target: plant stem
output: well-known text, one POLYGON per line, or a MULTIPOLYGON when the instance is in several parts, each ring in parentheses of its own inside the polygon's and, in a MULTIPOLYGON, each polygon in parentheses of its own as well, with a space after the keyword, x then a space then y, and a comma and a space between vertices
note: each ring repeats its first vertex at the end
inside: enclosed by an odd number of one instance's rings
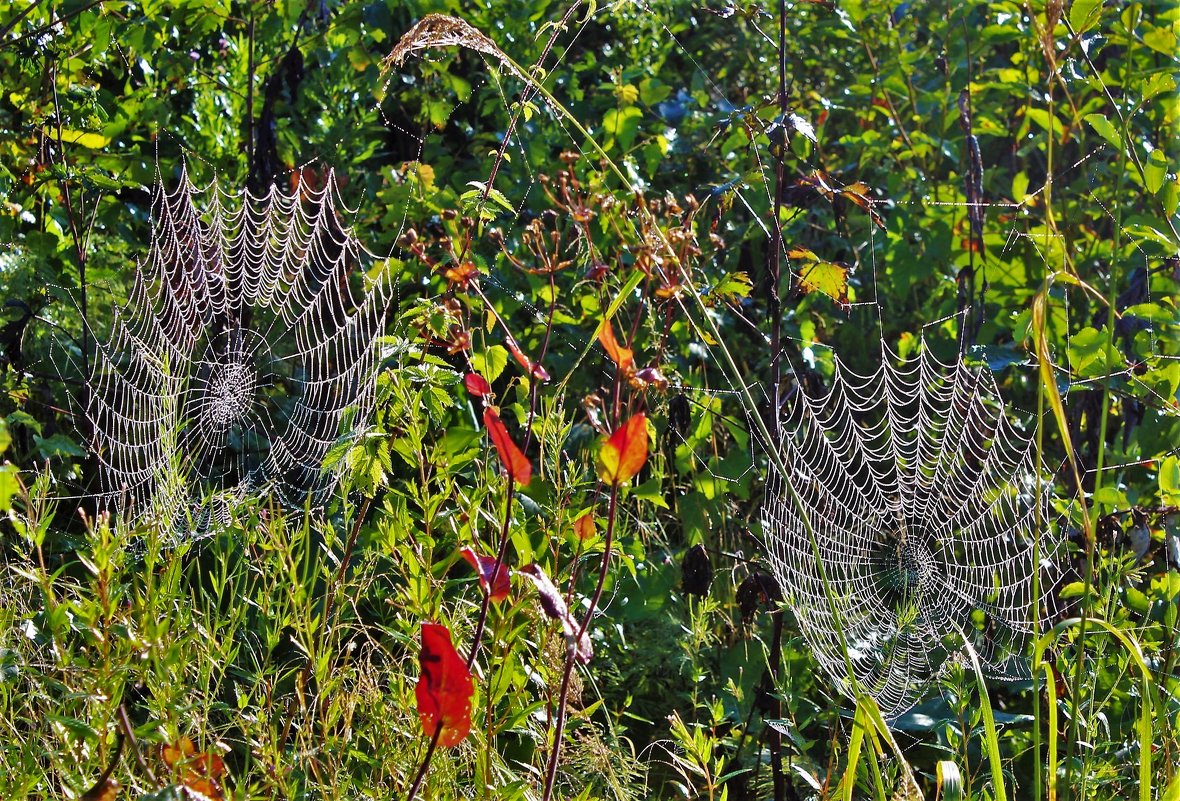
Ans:
POLYGON ((416 773, 415 777, 406 797, 406 801, 413 801, 427 773, 429 765, 436 750, 443 727, 439 724, 429 742, 428 748, 416 773))
MULTIPOLYGON (((491 573, 493 577, 498 576, 505 561, 509 539, 508 535, 511 518, 511 511, 515 489, 515 481, 511 476, 508 480, 508 487, 505 504, 505 509, 500 532, 496 561, 491 573)), ((491 591, 490 585, 484 594, 477 624, 473 632, 467 663, 468 671, 473 668, 481 643, 482 636, 485 629, 491 601, 491 591)))
POLYGON ((547 801, 551 798, 555 780, 565 722, 569 688, 573 668, 576 645, 586 633, 602 595, 609 564, 616 520, 619 484, 612 484, 608 513, 607 528, 604 537, 604 549, 597 584, 581 626, 567 648, 557 706, 552 749, 550 754, 543 793, 543 801, 547 801))

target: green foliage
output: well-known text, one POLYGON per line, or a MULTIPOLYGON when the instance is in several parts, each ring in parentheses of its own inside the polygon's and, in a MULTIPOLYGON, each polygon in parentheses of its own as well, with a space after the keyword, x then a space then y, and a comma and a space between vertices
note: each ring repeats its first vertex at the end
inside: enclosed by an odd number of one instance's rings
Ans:
POLYGON ((36 3, 0 18, 0 458, 0 661, 0 796, 83 795, 108 768, 132 798, 184 796, 160 749, 184 736, 226 760, 232 798, 404 796, 426 749, 415 710, 417 630, 424 619, 446 623, 464 656, 478 643, 472 735, 433 756, 420 797, 541 798, 560 711, 566 714, 553 787, 564 798, 769 798, 789 784, 798 796, 999 798, 997 757, 1010 797, 1128 798, 1152 784, 1165 799, 1178 795, 1180 539, 1180 266, 1176 9, 1157 3, 788 3, 783 108, 778 104, 777 19, 755 4, 577 4, 538 0, 478 4, 442 0, 36 3), (1088 627, 1064 623, 1032 658, 1036 681, 989 686, 985 709, 961 667, 949 669, 942 692, 885 728, 869 705, 833 697, 803 641, 758 585, 762 457, 732 389, 769 386, 772 289, 782 296, 781 331, 791 390, 831 377, 833 352, 866 371, 880 356, 878 337, 904 356, 920 345, 987 366, 1053 468, 1067 576, 1042 590, 1057 619, 1094 615, 1088 627), (399 285, 372 419, 350 421, 327 460, 342 489, 326 509, 289 510, 248 497, 213 538, 176 546, 151 523, 135 531, 77 501, 94 490, 79 388, 149 245, 151 183, 188 172, 262 190, 272 182, 316 181, 329 166, 343 177, 351 224, 399 285), (517 576, 508 600, 490 605, 458 549, 494 555, 503 543, 510 569, 536 564, 562 589, 593 644, 594 659, 571 669, 570 639, 517 576), (390 70, 381 64, 405 30, 428 12, 459 14, 527 70, 556 35, 554 51, 532 73, 569 116, 485 51, 434 46, 390 70), (647 466, 612 503, 594 475, 596 442, 641 409, 657 434, 647 466), (532 482, 511 490, 482 431, 482 403, 464 388, 469 371, 486 378, 506 426, 535 466, 532 482), (716 568, 705 598, 690 591, 680 562, 700 543, 716 568), (627 369, 594 344, 605 319, 635 358, 627 369), (785 244, 778 288, 768 268, 776 226, 785 244), (774 199, 778 158, 786 177, 777 221, 774 199), (721 345, 735 355, 739 376, 722 367, 721 345), (970 133, 983 170, 975 187, 970 133))

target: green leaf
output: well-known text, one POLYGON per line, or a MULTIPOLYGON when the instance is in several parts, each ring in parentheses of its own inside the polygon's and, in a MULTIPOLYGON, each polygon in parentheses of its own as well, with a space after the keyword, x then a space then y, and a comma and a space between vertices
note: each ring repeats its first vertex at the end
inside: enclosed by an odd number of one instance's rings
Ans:
POLYGON ((1074 0, 1069 11, 1069 22, 1075 34, 1079 34, 1090 28, 1100 17, 1103 4, 1102 0, 1074 0))
POLYGON ((508 363, 509 355, 505 347, 498 345, 492 345, 482 352, 472 353, 472 367, 490 383, 495 381, 502 374, 508 363))
POLYGON ((1122 148, 1122 139, 1119 133, 1113 124, 1109 121, 1105 115, 1095 113, 1085 115, 1085 119, 1096 132, 1105 140, 1114 147, 1118 148, 1122 148))
POLYGON ((63 143, 76 144, 91 149, 100 149, 107 146, 110 141, 109 137, 105 137, 100 134, 64 129, 61 132, 61 138, 63 143))
POLYGON ((1161 53, 1170 58, 1175 58, 1177 49, 1177 41, 1176 36, 1172 31, 1165 27, 1160 27, 1149 30, 1143 34, 1143 41, 1148 47, 1161 53))
POLYGON ((1158 482, 1161 498, 1164 504, 1172 505, 1180 504, 1180 457, 1171 454, 1161 462, 1158 477, 1158 482))
POLYGON ((964 797, 962 776, 956 763, 949 760, 942 760, 937 763, 937 780, 939 788, 939 797, 945 801, 961 801, 964 797))
POLYGON ((724 276, 709 292, 710 299, 722 302, 727 302, 748 296, 753 286, 752 281, 745 272, 735 272, 724 276))
POLYGON ((606 141, 604 148, 608 151, 612 149, 612 143, 616 143, 622 151, 628 150, 636 139, 643 113, 638 107, 628 106, 609 110, 604 114, 601 130, 606 141))
POLYGON ((662 482, 658 477, 654 477, 643 483, 635 487, 631 490, 631 494, 637 499, 649 502, 659 508, 665 509, 669 508, 664 498, 664 494, 661 486, 662 482))
POLYGON ((1177 772, 1173 777, 1162 797, 1162 801, 1180 801, 1180 772, 1177 772))
POLYGON ((20 487, 18 481, 18 470, 16 466, 9 463, 0 465, 0 511, 8 511, 11 507, 11 498, 19 492, 20 487))
POLYGON ((1157 148, 1151 152, 1144 168, 1144 175, 1145 185, 1149 192, 1156 195, 1162 187, 1168 171, 1168 161, 1162 150, 1157 148))

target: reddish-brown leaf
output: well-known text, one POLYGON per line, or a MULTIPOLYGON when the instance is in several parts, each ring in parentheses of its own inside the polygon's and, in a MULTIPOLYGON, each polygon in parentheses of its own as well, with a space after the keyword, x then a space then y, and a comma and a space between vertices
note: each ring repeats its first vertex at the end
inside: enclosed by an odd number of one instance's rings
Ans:
POLYGON ((531 479, 532 468, 531 463, 511 438, 495 410, 489 407, 484 412, 483 418, 504 470, 508 477, 521 486, 528 484, 531 479))
POLYGON ((223 759, 217 754, 204 752, 196 753, 194 745, 189 737, 183 735, 176 743, 164 745, 161 749, 161 758, 186 789, 192 794, 214 801, 222 801, 224 795, 220 781, 224 777, 226 770, 223 759))
POLYGON ((470 711, 474 688, 471 673, 454 648, 449 630, 441 624, 426 622, 421 627, 422 649, 420 653, 420 667, 421 675, 415 690, 421 724, 426 735, 432 737, 438 732, 438 743, 445 747, 452 747, 462 741, 468 734, 471 726, 470 711))
POLYGON ((461 555, 479 575, 480 583, 492 602, 499 602, 508 597, 511 588, 509 572, 506 566, 502 563, 497 567, 497 558, 478 555, 471 547, 465 547, 460 550, 461 555))
POLYGON ((648 452, 648 437, 645 413, 641 413, 635 415, 603 442, 599 450, 598 459, 598 473, 604 482, 613 486, 618 486, 631 480, 646 463, 648 452))
POLYGON ((526 576, 532 581, 538 592, 538 598, 543 611, 547 616, 560 622, 567 647, 575 659, 583 664, 587 664, 593 656, 593 650, 589 637, 569 611, 562 594, 539 565, 533 563, 521 569, 519 573, 526 576))
POLYGON ((519 344, 511 334, 506 331, 505 343, 510 353, 520 366, 528 373, 531 378, 541 382, 546 382, 550 380, 550 376, 546 370, 538 363, 534 362, 525 355, 519 344))
POLYGON ((471 395, 482 398, 491 394, 491 387, 488 381, 482 376, 477 373, 470 372, 465 376, 464 381, 466 388, 471 395))
POLYGON ((634 361, 632 349, 621 346, 617 341, 613 331, 613 327, 609 319, 604 319, 598 330, 598 340, 609 357, 618 367, 621 373, 628 374, 634 369, 634 361))

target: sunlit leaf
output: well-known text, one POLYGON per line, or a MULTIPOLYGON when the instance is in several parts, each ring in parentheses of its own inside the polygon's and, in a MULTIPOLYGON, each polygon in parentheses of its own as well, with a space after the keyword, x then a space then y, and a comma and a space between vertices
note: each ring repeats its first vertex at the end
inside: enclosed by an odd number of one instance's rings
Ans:
POLYGON ((624 374, 634 369, 634 361, 632 349, 621 346, 616 340, 610 319, 604 319, 598 330, 598 340, 607 354, 624 374))
POLYGON ((598 469, 599 475, 605 483, 616 486, 629 482, 646 462, 648 453, 648 435, 645 415, 641 412, 635 415, 603 442, 599 450, 598 459, 598 469))
POLYGON ((792 258, 800 259, 805 262, 798 269, 798 286, 805 293, 819 292, 833 298, 842 305, 848 305, 848 276, 849 268, 844 264, 819 260, 812 251, 802 248, 793 248, 787 254, 792 258))
POLYGON ((594 516, 593 512, 587 512, 575 520, 573 527, 575 534, 583 541, 588 539, 594 536, 596 529, 594 516))
POLYGON ((498 454, 502 467, 509 478, 522 486, 528 484, 531 479, 532 471, 531 463, 511 438, 495 410, 489 407, 484 411, 483 420, 498 454))

